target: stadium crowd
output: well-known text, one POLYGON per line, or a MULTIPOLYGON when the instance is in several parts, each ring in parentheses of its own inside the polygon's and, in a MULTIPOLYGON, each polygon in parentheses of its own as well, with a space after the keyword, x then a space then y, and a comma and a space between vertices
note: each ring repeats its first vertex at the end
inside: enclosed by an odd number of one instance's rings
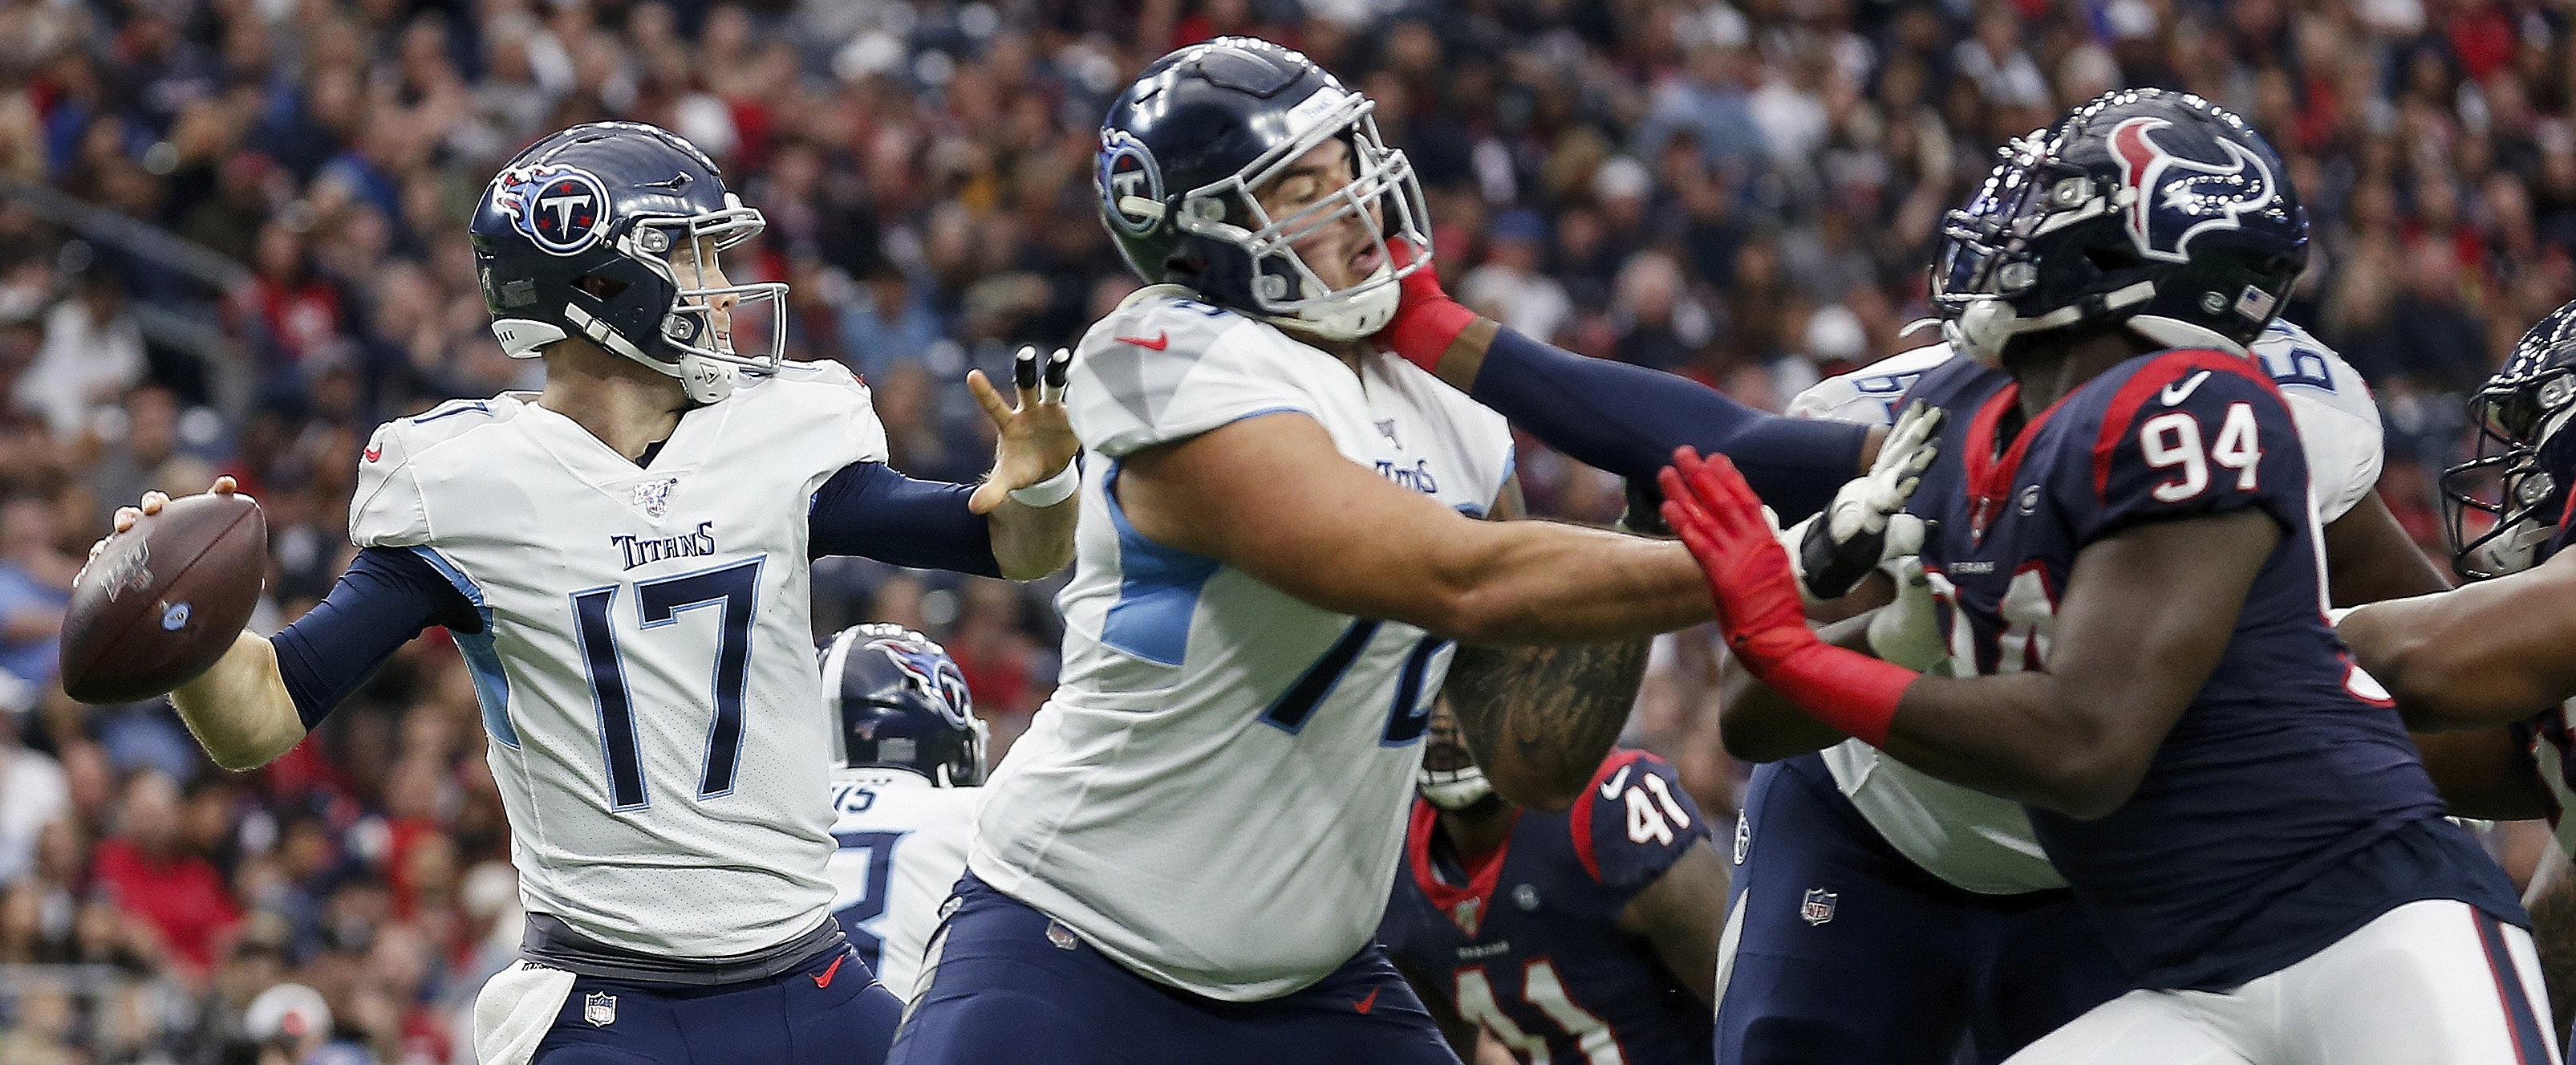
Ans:
MULTIPOLYGON (((2369 375, 2390 427, 2385 495, 2419 540, 2439 545, 2434 476, 2462 447, 2461 403, 2528 323, 2576 294, 2576 9, 2562 0, 1744 0, 1304 0, 767 0, 6 0, 0 22, 0 706, 0 1065, 133 1061, 462 1062, 473 991, 514 953, 520 926, 504 828, 467 672, 434 630, 292 755, 247 777, 214 770, 164 705, 81 708, 54 685, 54 640, 81 551, 146 487, 186 494, 229 472, 266 505, 274 556, 264 631, 310 607, 350 557, 345 520, 359 450, 374 423, 450 398, 534 386, 537 364, 506 359, 492 341, 462 228, 497 164, 544 131, 610 116, 660 123, 706 147, 771 226, 734 278, 792 281, 790 357, 845 360, 872 384, 898 469, 963 480, 985 467, 992 443, 960 380, 1021 344, 1064 345, 1134 286, 1099 230, 1091 187, 1099 115, 1126 75, 1175 45, 1246 32, 1298 46, 1377 100, 1380 128, 1410 155, 1429 189, 1439 267, 1462 301, 1573 350, 1691 375, 1773 410, 1811 381, 1912 345, 1931 235, 2006 141, 2110 86, 2161 85, 2195 90, 2254 118, 2288 159, 2315 228, 2316 264, 2288 311, 2369 375), (253 999, 289 980, 315 995, 253 999)), ((944 639, 1004 749, 1050 690, 1057 633, 1049 581, 1021 588, 836 559, 817 567, 816 625, 898 620, 944 639)), ((1708 809, 1732 810, 1736 774, 1715 743, 1708 640, 1690 633, 1664 640, 1629 739, 1674 758, 1708 809)), ((1616 481, 1525 443, 1520 474, 1538 513, 1607 522, 1621 505, 1616 481)))

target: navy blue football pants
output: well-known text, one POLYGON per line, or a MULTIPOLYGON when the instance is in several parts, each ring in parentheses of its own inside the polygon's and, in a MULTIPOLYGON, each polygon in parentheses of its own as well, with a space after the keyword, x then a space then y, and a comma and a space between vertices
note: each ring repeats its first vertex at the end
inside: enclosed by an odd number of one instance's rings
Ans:
POLYGON ((875 1065, 884 1061, 903 1003, 882 986, 846 943, 839 950, 820 954, 790 972, 768 980, 712 986, 628 982, 584 976, 577 978, 557 1020, 536 1051, 532 1065, 875 1065))
POLYGON ((1734 875, 1732 908, 1743 912, 1733 968, 1719 1004, 1715 1048, 1717 1065, 1828 1065, 1859 1062, 1922 1065, 2001 1061, 2013 1051, 2133 987, 2065 890, 1996 897, 1963 890, 1933 876, 1893 849, 1844 797, 1818 755, 1757 766, 1746 799, 1749 842, 1734 875))
POLYGON ((1238 1004, 1205 998, 1145 979, 1103 955, 1042 912, 969 876, 959 883, 955 909, 931 940, 922 987, 895 1042, 889 1062, 904 1065, 1096 1065, 1162 1063, 1201 1065, 1457 1065, 1458 1060, 1413 991, 1374 945, 1306 989, 1271 1000, 1238 1004))

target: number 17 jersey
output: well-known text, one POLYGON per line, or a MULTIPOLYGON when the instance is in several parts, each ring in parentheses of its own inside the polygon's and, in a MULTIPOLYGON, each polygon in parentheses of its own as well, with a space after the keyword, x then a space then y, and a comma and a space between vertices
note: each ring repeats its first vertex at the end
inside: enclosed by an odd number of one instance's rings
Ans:
POLYGON ((506 806, 523 905, 606 945, 663 957, 714 960, 759 952, 820 927, 834 894, 825 867, 834 850, 826 796, 833 734, 813 653, 809 617, 808 514, 813 493, 844 465, 884 458, 883 435, 863 386, 837 364, 787 364, 776 377, 749 381, 724 402, 688 410, 650 464, 639 468, 570 419, 521 392, 448 405, 380 427, 363 456, 350 533, 359 546, 411 549, 452 582, 482 613, 483 631, 455 634, 474 681, 489 739, 488 761, 506 806))

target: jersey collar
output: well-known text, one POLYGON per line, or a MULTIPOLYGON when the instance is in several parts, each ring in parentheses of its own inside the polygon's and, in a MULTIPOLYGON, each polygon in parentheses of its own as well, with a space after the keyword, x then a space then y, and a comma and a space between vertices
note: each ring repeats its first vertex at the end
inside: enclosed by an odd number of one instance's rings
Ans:
POLYGON ((2070 390, 2019 429, 2008 448, 1997 454, 1996 439, 2002 421, 2017 408, 2022 385, 2017 381, 2009 381, 1989 397, 1970 422, 1964 440, 1963 469, 1969 491, 1971 537, 1979 540, 2010 495, 2030 445, 2047 423, 2081 388, 2070 390))
POLYGON ((1417 796, 1407 832, 1407 864, 1419 890, 1430 903, 1450 918, 1471 940, 1476 937, 1493 898, 1506 860, 1520 811, 1514 810, 1512 825, 1492 852, 1477 859, 1462 859, 1470 878, 1465 886, 1447 884, 1436 875, 1430 853, 1430 843, 1439 826, 1437 808, 1417 796))

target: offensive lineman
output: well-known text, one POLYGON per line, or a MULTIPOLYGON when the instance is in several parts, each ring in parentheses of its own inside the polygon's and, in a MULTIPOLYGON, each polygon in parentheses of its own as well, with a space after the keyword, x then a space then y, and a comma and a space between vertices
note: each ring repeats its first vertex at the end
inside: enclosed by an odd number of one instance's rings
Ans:
POLYGON ((1160 1061, 1455 1062, 1437 1027, 1372 941, 1398 861, 1429 706, 1445 685, 1498 792, 1557 808, 1587 785, 1627 712, 1649 634, 1708 616, 1707 589, 1678 545, 1541 522, 1472 520, 1518 515, 1503 420, 1368 343, 1400 301, 1387 235, 1424 242, 1423 202, 1406 160, 1377 138, 1368 102, 1297 53, 1257 39, 1224 38, 1163 56, 1121 93, 1104 124, 1096 183, 1103 220, 1147 285, 1086 335, 1067 404, 1090 457, 1074 579, 1058 599, 1067 624, 1062 685, 995 775, 952 914, 935 935, 891 1060, 914 1063, 1160 1061), (1459 648, 1456 641, 1620 644, 1513 651, 1459 648))
POLYGON ((859 956, 899 1000, 911 997, 923 949, 939 920, 939 908, 965 869, 967 851, 984 794, 987 725, 975 714, 964 676, 942 646, 919 633, 892 624, 869 623, 843 630, 825 644, 821 660, 824 685, 834 705, 837 724, 832 803, 837 819, 830 829, 839 848, 828 867, 837 892, 832 907, 859 956))
POLYGON ((2299 444, 2277 390, 2243 355, 2305 263, 2305 224, 2276 155, 2237 118, 2193 96, 2129 89, 2105 95, 2015 147, 1969 210, 1952 214, 1933 283, 1949 337, 1973 357, 1927 373, 1910 394, 1954 415, 1910 511, 1938 524, 1922 560, 1946 584, 1953 677, 1925 676, 1822 643, 1806 626, 1786 565, 1746 488, 1725 461, 1678 454, 1664 512, 1709 570, 1728 641, 1751 672, 1825 722, 1931 774, 2025 802, 2039 839, 2139 987, 2022 1050, 2013 1062, 2555 1062, 2556 1046, 2532 1012, 2540 990, 2521 911, 2495 865, 2449 821, 2399 723, 2324 625, 2324 574, 2299 444))
POLYGON ((1523 1062, 1595 1060, 1678 1061, 1701 1057, 1710 1043, 1712 992, 1727 884, 1726 865, 1709 846, 1709 824, 1668 763, 1645 751, 1613 751, 1569 810, 1559 813, 1522 808, 1492 791, 1446 709, 1435 709, 1405 840, 1404 860, 1378 938, 1442 1024, 1462 1058, 1474 1054, 1480 1029, 1523 1062))
POLYGON ((249 769, 286 752, 401 644, 432 623, 449 628, 474 675, 529 919, 521 962, 488 981, 477 1004, 477 1057, 487 1063, 875 1061, 900 1007, 853 958, 831 904, 824 792, 831 730, 809 639, 808 559, 835 553, 1029 579, 1063 563, 1073 511, 1061 506, 1075 449, 1058 404, 1034 400, 1034 360, 1023 352, 1021 408, 1013 409, 976 373, 968 381, 1002 435, 994 472, 982 486, 916 483, 890 470, 867 390, 839 365, 783 363, 783 313, 759 355, 734 350, 733 311, 745 301, 782 305, 785 284, 729 284, 717 257, 765 227, 697 148, 657 127, 616 121, 572 127, 536 142, 492 180, 471 229, 496 336, 510 355, 546 359, 546 390, 454 403, 380 427, 366 448, 350 520, 359 556, 323 604, 270 640, 246 632, 212 671, 173 692, 173 702, 219 765, 249 769))

